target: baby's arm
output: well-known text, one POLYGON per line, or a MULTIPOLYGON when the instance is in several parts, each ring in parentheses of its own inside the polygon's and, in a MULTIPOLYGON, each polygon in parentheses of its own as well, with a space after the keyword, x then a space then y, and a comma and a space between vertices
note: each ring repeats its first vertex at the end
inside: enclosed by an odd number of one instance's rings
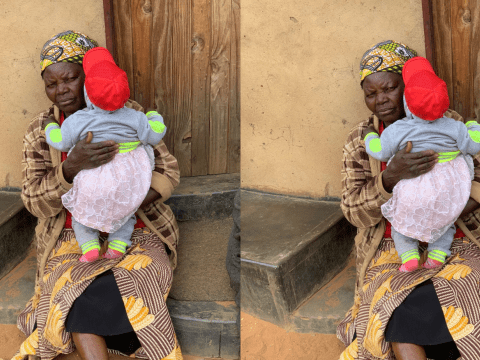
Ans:
POLYGON ((45 130, 46 139, 47 143, 56 149, 65 152, 71 149, 75 145, 73 137, 71 135, 71 131, 69 131, 67 122, 63 123, 62 128, 55 122, 51 122, 46 125, 45 130))
POLYGON ((392 136, 390 135, 392 131, 386 131, 389 129, 385 129, 380 137, 376 132, 370 132, 366 135, 364 139, 367 153, 376 159, 382 161, 388 161, 395 153, 396 145, 392 136))
POLYGON ((144 144, 156 145, 162 140, 166 132, 166 126, 164 125, 162 116, 155 111, 150 111, 145 115, 139 112, 140 119, 139 123, 139 127, 137 131, 140 141, 144 144))
POLYGON ((459 130, 459 135, 457 139, 458 148, 462 153, 467 154, 473 155, 477 154, 480 150, 480 124, 473 120, 472 121, 468 121, 465 125, 461 123, 458 124, 459 130))

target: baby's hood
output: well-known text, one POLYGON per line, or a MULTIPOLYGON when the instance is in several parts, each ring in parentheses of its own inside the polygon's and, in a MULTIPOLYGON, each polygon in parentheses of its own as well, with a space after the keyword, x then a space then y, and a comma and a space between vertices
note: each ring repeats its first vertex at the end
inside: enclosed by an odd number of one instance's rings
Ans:
POLYGON ((104 114, 108 114, 112 113, 112 111, 104 110, 97 106, 92 103, 88 96, 85 86, 84 87, 84 93, 85 101, 87 106, 86 106, 85 110, 94 112, 95 113, 99 115, 104 114))
POLYGON ((406 119, 409 120, 418 120, 427 121, 413 114, 409 109, 404 95, 403 97, 404 107, 406 115, 406 119))

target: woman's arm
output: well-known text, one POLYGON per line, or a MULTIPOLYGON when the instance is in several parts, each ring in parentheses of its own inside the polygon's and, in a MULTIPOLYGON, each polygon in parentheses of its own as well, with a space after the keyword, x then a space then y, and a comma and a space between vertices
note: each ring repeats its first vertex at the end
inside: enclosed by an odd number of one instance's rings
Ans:
POLYGON ((423 174, 431 170, 437 161, 438 154, 431 150, 423 151, 416 153, 409 153, 408 146, 396 153, 385 170, 375 177, 370 168, 369 157, 363 144, 360 140, 364 129, 368 126, 368 122, 364 122, 352 130, 344 148, 342 175, 342 209, 347 219, 354 225, 360 228, 370 227, 376 225, 382 217, 380 208, 392 195, 393 188, 400 180, 412 178, 423 174))
POLYGON ((341 207, 346 218, 350 222, 355 226, 359 228, 364 228, 376 225, 382 219, 381 207, 392 195, 385 191, 382 180, 383 172, 373 177, 370 165, 369 158, 364 146, 361 142, 362 131, 368 125, 366 122, 353 129, 349 136, 343 149, 342 182, 342 194, 341 207))
POLYGON ((152 176, 151 188, 142 206, 142 207, 147 205, 151 202, 160 198, 162 202, 166 201, 171 195, 175 187, 177 187, 180 181, 180 173, 178 164, 176 158, 170 154, 164 142, 160 141, 161 142, 154 147, 155 167, 152 176), (158 195, 152 193, 152 188, 158 195))
POLYGON ((58 166, 53 166, 49 147, 46 141, 44 134, 41 129, 43 120, 48 119, 48 113, 46 112, 41 114, 32 121, 25 135, 23 142, 22 165, 22 199, 27 209, 35 216, 39 218, 45 218, 57 215, 63 208, 61 197, 64 194, 73 186, 65 180, 63 175, 62 164, 58 166))

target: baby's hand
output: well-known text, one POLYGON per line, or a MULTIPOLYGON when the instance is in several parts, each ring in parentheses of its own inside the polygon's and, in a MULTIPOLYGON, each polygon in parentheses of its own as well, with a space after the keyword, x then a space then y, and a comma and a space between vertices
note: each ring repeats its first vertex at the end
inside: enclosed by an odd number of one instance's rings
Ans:
POLYGON ((44 129, 51 123, 56 123, 56 122, 53 117, 50 117, 43 121, 42 128, 42 130, 46 130, 44 129))

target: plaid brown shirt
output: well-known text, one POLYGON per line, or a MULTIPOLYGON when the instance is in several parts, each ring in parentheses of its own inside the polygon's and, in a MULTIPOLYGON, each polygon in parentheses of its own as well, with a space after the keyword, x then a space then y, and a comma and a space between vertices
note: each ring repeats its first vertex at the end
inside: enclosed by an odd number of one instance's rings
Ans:
MULTIPOLYGON (((61 197, 74 185, 67 182, 63 176, 61 157, 61 152, 51 147, 47 144, 42 126, 43 121, 52 115, 59 121, 59 110, 53 105, 49 110, 38 114, 31 122, 24 137, 23 144, 22 171, 23 180, 22 185, 22 199, 27 209, 39 219, 36 229, 37 253, 37 271, 36 288, 41 285, 44 267, 49 255, 62 231, 65 223, 66 213, 62 204, 61 197)), ((162 202, 169 198, 174 188, 179 184, 180 178, 178 163, 174 156, 169 153, 163 141, 154 147, 155 163, 151 187, 161 194, 161 198, 148 205, 144 211, 138 209, 137 214, 152 231, 156 233, 169 248, 172 267, 176 268, 176 250, 178 243, 178 227, 172 210, 162 202)), ((143 107, 130 99, 126 106, 143 112, 143 107)))
MULTIPOLYGON (((385 220, 382 215, 380 207, 393 195, 383 188, 381 163, 367 154, 362 136, 363 130, 368 127, 371 118, 356 125, 349 134, 343 149, 343 162, 341 174, 342 178, 342 189, 341 208, 348 221, 358 228, 355 240, 357 277, 356 288, 356 296, 359 294, 367 268, 376 251, 385 231, 385 220)), ((461 219, 457 220, 457 224, 473 242, 480 246, 480 208, 461 219)), ((471 197, 480 203, 480 152, 474 157, 475 177, 472 183, 471 197)), ((463 122, 463 118, 452 110, 450 110, 444 115, 463 122)), ((375 129, 379 130, 379 120, 372 114, 375 129)))

